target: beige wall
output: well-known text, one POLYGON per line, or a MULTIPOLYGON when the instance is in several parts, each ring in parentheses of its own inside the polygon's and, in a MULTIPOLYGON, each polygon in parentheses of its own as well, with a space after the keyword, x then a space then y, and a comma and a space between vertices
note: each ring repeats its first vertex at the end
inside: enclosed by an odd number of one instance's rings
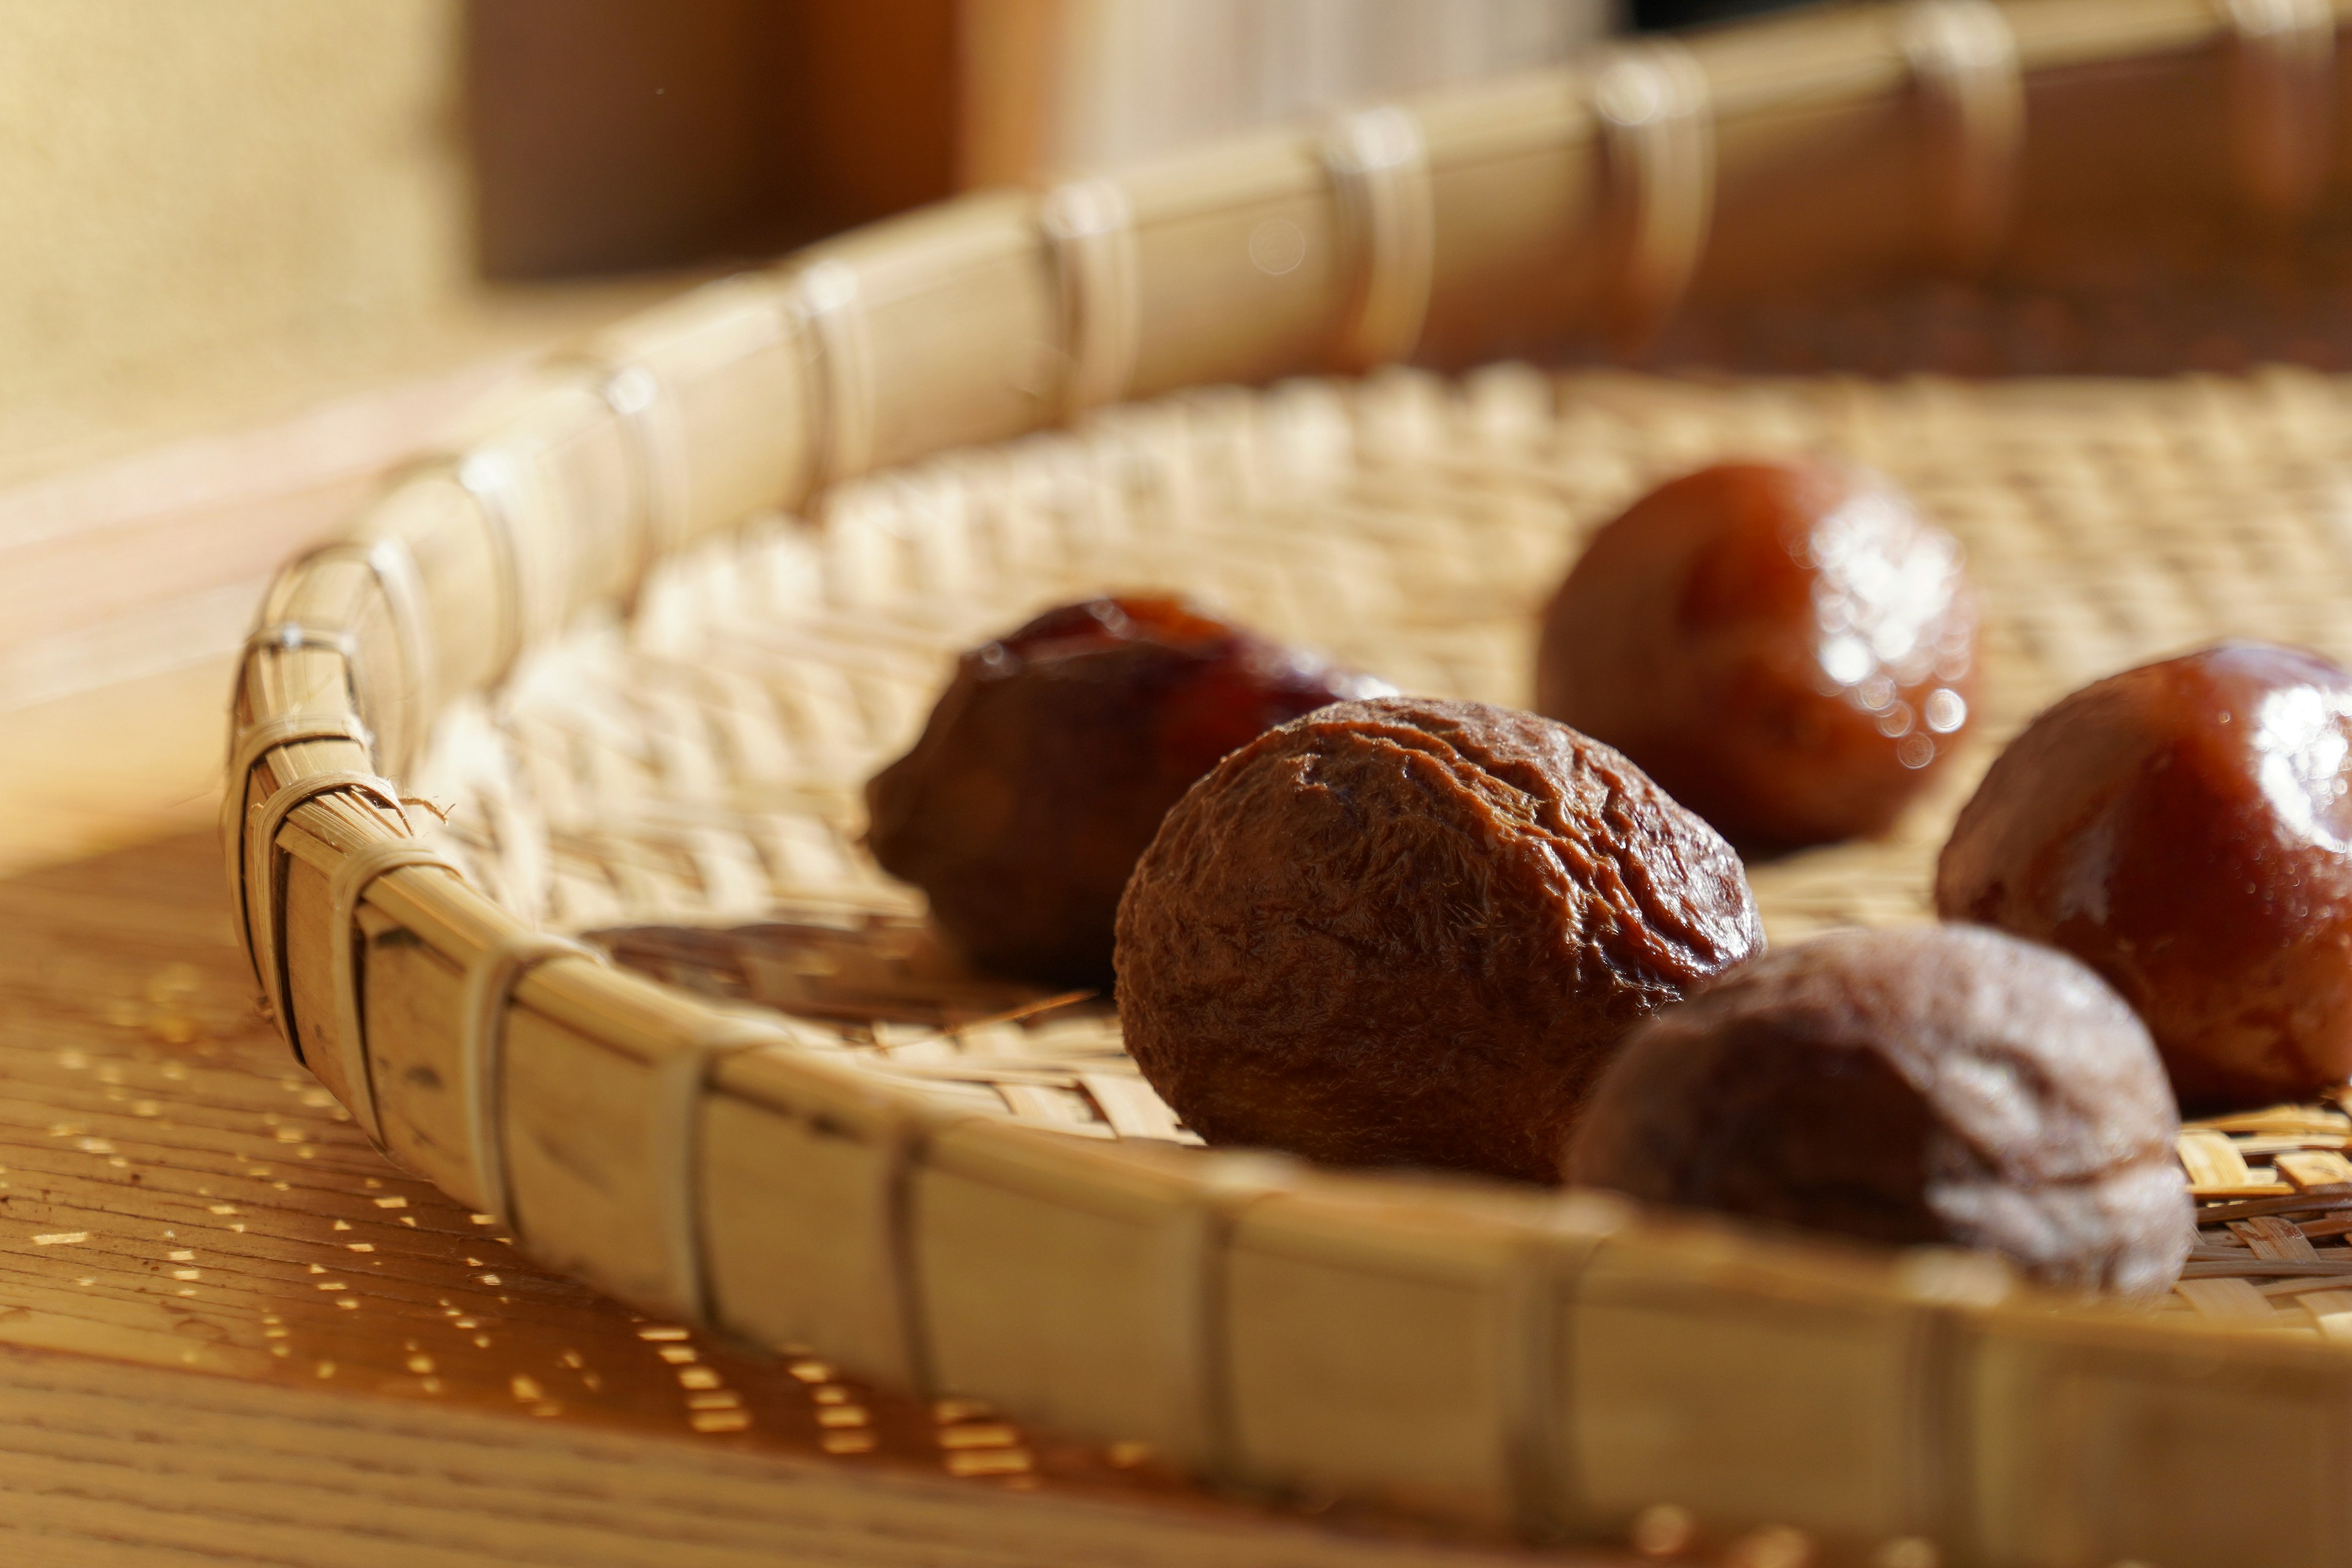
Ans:
MULTIPOLYGON (((1556 62, 1606 33, 1622 7, 1614 0, 1058 0, 1054 72, 1039 131, 1038 161, 1046 168, 1068 171, 1120 164, 1251 126, 1315 116, 1339 106, 1556 62)), ((968 0, 973 13, 1026 13, 1037 0, 968 0)))
POLYGON ((0 444, 110 407, 122 418, 163 397, 202 395, 207 381, 248 382, 273 363, 380 355, 467 287, 467 206, 459 132, 457 0, 0 0, 0 444))

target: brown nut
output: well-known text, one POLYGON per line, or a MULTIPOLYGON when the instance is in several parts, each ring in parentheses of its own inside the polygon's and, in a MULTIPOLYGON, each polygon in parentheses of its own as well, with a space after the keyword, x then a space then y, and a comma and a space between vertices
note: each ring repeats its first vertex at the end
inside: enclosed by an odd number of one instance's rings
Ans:
POLYGON ((1609 1054, 1633 1023, 1762 947, 1762 929, 1738 860, 1718 837, 1610 748, 1538 716, 1475 703, 1393 697, 1337 705, 1280 727, 1224 761, 1170 813, 1121 901, 1118 928, 1119 1010, 1129 1052, 1164 1100, 1208 1142, 1264 1145, 1345 1164, 1419 1163, 1549 1183, 1567 1127, 1609 1054))
POLYGON ((2194 1241, 2192 1205, 2175 1152, 2179 1116, 2146 1030, 2126 1004, 2090 970, 2061 952, 1979 927, 1946 926, 1838 933, 1769 955, 1640 1027, 1601 1079, 1570 1145, 1564 1169, 1570 1183, 1614 1188, 1644 1202, 1716 1211, 1878 1243, 1956 1245, 2000 1251, 2042 1284, 2147 1294, 2169 1288, 2194 1241))
POLYGON ((1956 541, 1925 521, 1887 480, 1860 469, 1812 461, 1724 463, 1664 484, 1597 533, 1546 610, 1537 667, 1537 709, 1621 749, 1672 795, 1745 847, 1789 847, 1882 830, 1950 754, 1974 705, 1976 610, 1956 541))
POLYGON ((963 657, 914 748, 868 782, 869 846, 883 868, 925 889, 936 926, 968 957, 995 972, 1067 987, 1108 987, 1112 977, 1113 921, 1121 889, 1168 809, 1222 757, 1275 724, 1340 699, 1386 689, 1380 682, 1336 669, 1318 657, 1231 626, 1175 597, 1127 595, 1060 606, 963 657))
POLYGON ((2148 1024, 2182 1106, 2202 1111, 2306 1097, 2352 1076, 2352 673, 2315 653, 2262 643, 2232 642, 2121 673, 2072 694, 2035 719, 1997 760, 1960 815, 1937 866, 1937 906, 1948 917, 1993 924, 2074 953, 2107 978, 2148 1024))

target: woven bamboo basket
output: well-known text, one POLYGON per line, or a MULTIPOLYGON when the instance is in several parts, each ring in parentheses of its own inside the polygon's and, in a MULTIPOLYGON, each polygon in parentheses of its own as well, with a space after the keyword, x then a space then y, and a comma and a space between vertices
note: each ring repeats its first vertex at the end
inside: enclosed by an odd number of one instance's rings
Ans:
POLYGON ((1523 700, 1537 606, 1589 530, 1655 479, 1722 453, 1832 450, 1888 469, 1966 542, 1990 607, 1988 702, 1975 751, 1893 835, 1754 868, 1771 935, 1921 917, 1935 845, 1998 742, 2059 693, 2136 660, 2231 631, 2352 652, 2352 275, 2329 239, 2352 191, 2335 32, 2352 0, 1925 0, 1622 47, 1580 68, 1369 111, 1043 194, 985 194, 878 226, 681 299, 556 362, 277 582, 236 681, 224 838, 260 990, 299 1056, 394 1157, 506 1226, 537 1256, 650 1311, 1161 1456, 1234 1488, 1343 1495, 1531 1540, 1614 1539, 1758 1563, 2304 1564, 2352 1558, 2351 1118, 2315 1104, 2194 1128, 2182 1142, 2207 1227, 2180 1289, 2153 1311, 2034 1296, 1980 1258, 1851 1251, 1635 1212, 1601 1194, 1318 1171, 1270 1156, 1199 1149, 1129 1066, 1101 998, 1044 996, 962 971, 860 848, 859 784, 912 737, 957 650, 1054 601, 1108 586, 1179 585, 1417 690, 1523 700), (1747 366, 1710 376, 1524 367, 1609 359, 1747 366), (2119 374, 1856 379, 1848 370, 2119 374))

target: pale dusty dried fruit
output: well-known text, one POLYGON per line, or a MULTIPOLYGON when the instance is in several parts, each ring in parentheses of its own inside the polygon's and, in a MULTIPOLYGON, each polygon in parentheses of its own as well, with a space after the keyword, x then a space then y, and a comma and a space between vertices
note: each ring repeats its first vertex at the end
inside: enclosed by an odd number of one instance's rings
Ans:
POLYGON ((2169 1289, 2194 1239, 2190 1198, 2174 1152, 2179 1120, 2148 1035, 2125 1002, 2087 968, 2062 952, 1980 927, 1946 926, 1836 933, 1765 957, 1640 1027, 1603 1078, 1566 1155, 1571 1183, 1613 1188, 1646 1202, 1710 1210, 1880 1243, 1954 1245, 1998 1250, 2043 1284, 2145 1294, 2169 1289))

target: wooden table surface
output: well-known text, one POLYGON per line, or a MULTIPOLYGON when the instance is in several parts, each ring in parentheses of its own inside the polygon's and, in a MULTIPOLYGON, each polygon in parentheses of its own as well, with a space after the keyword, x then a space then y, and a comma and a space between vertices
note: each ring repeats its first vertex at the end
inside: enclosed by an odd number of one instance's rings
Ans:
POLYGON ((1129 1448, 1057 1441, 955 1400, 929 1407, 845 1380, 818 1357, 763 1357, 637 1315, 522 1259, 493 1225, 387 1163, 290 1056, 255 1008, 250 972, 234 942, 220 853, 210 833, 181 834, 128 849, 16 874, 0 892, 0 1560, 22 1564, 379 1564, 1024 1563, 1465 1563, 1524 1558, 1509 1548, 1450 1541, 1302 1501, 1265 1508, 1207 1496, 1129 1448))

